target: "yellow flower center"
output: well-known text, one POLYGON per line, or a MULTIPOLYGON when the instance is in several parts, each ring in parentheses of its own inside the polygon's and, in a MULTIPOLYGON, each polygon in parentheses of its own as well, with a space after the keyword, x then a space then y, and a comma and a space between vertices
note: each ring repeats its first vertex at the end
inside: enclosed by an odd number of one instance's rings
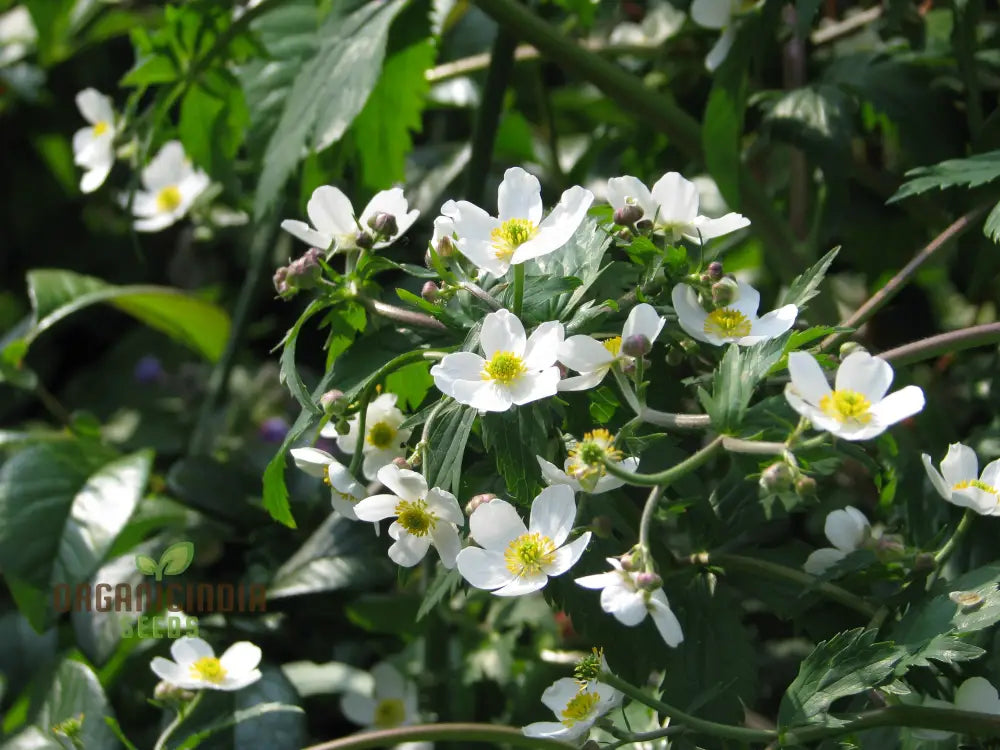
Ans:
POLYGON ((534 237, 538 231, 537 225, 527 219, 515 219, 507 219, 498 227, 492 230, 491 237, 496 258, 505 261, 509 260, 518 247, 534 237))
POLYGON ((507 385, 521 377, 527 369, 521 357, 509 351, 502 351, 494 354, 492 359, 484 366, 483 379, 496 381, 503 385, 507 385))
POLYGON ((583 439, 567 452, 573 462, 570 467, 572 472, 574 465, 579 466, 580 464, 597 469, 603 474, 604 470, 603 462, 605 458, 611 461, 620 461, 623 457, 623 453, 614 447, 614 439, 612 435, 607 429, 600 428, 584 434, 583 439))
POLYGON ((568 702, 565 709, 561 712, 562 722, 565 726, 570 727, 580 721, 588 719, 596 707, 600 699, 597 693, 581 691, 568 702))
POLYGON ((871 403, 864 395, 855 391, 841 389, 833 391, 821 398, 819 407, 825 414, 842 423, 852 420, 860 424, 868 424, 872 418, 870 411, 871 403))
POLYGON ((601 342, 604 347, 613 357, 618 357, 620 353, 622 342, 620 335, 612 338, 606 339, 601 342))
POLYGON ((555 558, 555 543, 548 537, 535 532, 523 534, 509 544, 504 556, 507 568, 511 573, 518 577, 536 575, 541 572, 543 567, 552 564, 555 558))
POLYGON ((406 531, 415 536, 420 537, 425 536, 435 527, 437 520, 436 514, 429 511, 425 500, 421 499, 414 502, 402 500, 394 507, 398 522, 406 531))
POLYGON ((708 314, 703 327, 704 332, 709 335, 713 335, 722 338, 741 338, 750 334, 752 325, 749 319, 741 312, 732 308, 719 308, 708 314))
POLYGON ((178 187, 174 185, 170 185, 161 189, 157 195, 156 200, 157 209, 162 212, 170 212, 176 209, 182 203, 182 197, 178 187))
POLYGON ((391 698, 379 701, 375 707, 373 723, 375 727, 382 729, 394 728, 402 724, 406 717, 405 709, 403 701, 397 698, 391 698))
POLYGON ((108 122, 102 120, 97 122, 93 126, 93 132, 94 136, 100 136, 106 133, 111 128, 108 122))
POLYGON ((202 657, 190 665, 190 673, 191 677, 209 682, 215 684, 222 684, 228 672, 223 668, 219 659, 215 657, 202 657))
POLYGON ((366 441, 375 448, 382 449, 388 448, 396 434, 395 428, 391 425, 383 421, 381 421, 371 426, 366 437, 366 441))
POLYGON ((955 491, 973 488, 978 489, 993 495, 997 498, 997 502, 1000 503, 1000 490, 979 480, 964 480, 953 485, 952 490, 955 491))

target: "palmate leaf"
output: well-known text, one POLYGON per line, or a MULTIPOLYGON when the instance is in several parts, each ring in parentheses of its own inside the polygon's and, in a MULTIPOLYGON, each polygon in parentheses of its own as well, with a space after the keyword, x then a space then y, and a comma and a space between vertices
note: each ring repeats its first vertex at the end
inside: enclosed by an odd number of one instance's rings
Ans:
POLYGON ((911 170, 905 174, 911 179, 903 184, 887 202, 892 203, 914 195, 918 195, 933 189, 943 189, 955 186, 964 186, 973 188, 1000 178, 1000 149, 963 159, 950 159, 928 167, 922 167, 911 170))

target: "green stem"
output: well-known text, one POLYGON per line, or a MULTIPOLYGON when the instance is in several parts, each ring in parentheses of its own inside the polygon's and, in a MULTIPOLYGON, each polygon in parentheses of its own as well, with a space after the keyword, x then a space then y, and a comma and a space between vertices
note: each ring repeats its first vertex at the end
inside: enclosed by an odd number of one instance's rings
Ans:
POLYGON ((651 491, 644 506, 640 520, 639 535, 639 545, 643 552, 643 559, 644 567, 647 572, 653 572, 651 555, 649 553, 650 548, 649 537, 649 532, 656 507, 665 489, 664 485, 657 485, 651 491))
POLYGON ((929 359, 940 355, 993 344, 1000 342, 1000 323, 995 322, 961 329, 915 341, 879 354, 879 357, 897 366, 905 365, 929 359))
POLYGON ((937 568, 941 568, 949 558, 959 543, 971 526, 976 513, 967 507, 958 525, 950 537, 945 543, 934 555, 934 560, 937 568))
POLYGON ((684 430, 695 430, 706 429, 711 426, 711 420, 708 415, 698 414, 678 414, 663 412, 643 406, 637 416, 644 422, 669 429, 684 430))
POLYGON ((607 472, 633 485, 654 487, 660 485, 667 486, 705 464, 722 445, 723 436, 717 436, 709 443, 691 456, 670 468, 654 474, 645 474, 635 473, 622 469, 617 465, 605 458, 604 466, 607 472))
POLYGON ((195 709, 203 697, 203 691, 199 691, 195 695, 189 702, 179 707, 176 715, 172 722, 166 727, 157 740, 152 750, 166 750, 168 740, 184 721, 195 709))
POLYGON ((722 445, 723 449, 731 452, 748 454, 767 455, 782 455, 789 450, 787 444, 778 442, 745 440, 746 439, 724 436, 722 445))
POLYGON ((543 750, 569 750, 575 746, 555 740, 525 736, 519 728, 489 724, 471 723, 440 723, 434 724, 408 726, 391 729, 371 731, 307 747, 303 750, 364 750, 389 747, 406 742, 452 742, 466 744, 474 742, 485 742, 497 746, 505 745, 543 750))
POLYGON ((513 311, 514 315, 520 318, 523 304, 525 273, 524 264, 521 263, 514 266, 513 289, 513 311))
POLYGON ((482 101, 473 133, 470 158, 467 170, 466 199, 476 204, 482 203, 484 189, 492 160, 495 140, 504 105, 504 96, 514 64, 515 36, 505 28, 500 28, 493 43, 487 75, 484 85, 482 101))
POLYGON ((447 326, 436 319, 428 315, 389 304, 360 295, 357 299, 365 308, 374 313, 392 320, 409 325, 443 331, 448 330, 447 326))
POLYGON ((802 744, 855 733, 861 730, 880 727, 910 727, 951 731, 961 735, 986 736, 997 736, 1000 732, 1000 716, 952 709, 899 704, 849 716, 834 717, 843 722, 838 726, 813 726, 789 729, 781 733, 781 745, 802 744))

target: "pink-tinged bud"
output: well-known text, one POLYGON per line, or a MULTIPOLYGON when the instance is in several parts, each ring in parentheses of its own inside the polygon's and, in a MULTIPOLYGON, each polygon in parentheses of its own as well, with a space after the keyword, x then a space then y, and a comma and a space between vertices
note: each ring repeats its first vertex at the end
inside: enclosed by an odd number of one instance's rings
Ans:
POLYGON ((724 274, 723 264, 718 261, 713 261, 708 266, 706 270, 708 276, 711 281, 718 281, 723 278, 724 274))
POLYGON ((653 225, 652 221, 645 218, 635 223, 635 226, 638 231, 644 233, 652 229, 653 225))
POLYGON ((735 280, 725 277, 712 284, 711 291, 713 303, 718 307, 725 307, 731 304, 735 300, 738 293, 738 284, 735 280))
POLYGON ((310 289, 316 286, 322 276, 323 271, 319 261, 322 256, 321 252, 315 248, 310 248, 307 252, 290 264, 287 269, 286 283, 293 289, 304 290, 310 289))
POLYGON ((657 573, 643 572, 635 574, 635 582, 638 588, 647 591, 654 591, 662 587, 662 579, 657 573))
POLYGON ((386 212, 377 212, 367 222, 369 227, 377 234, 387 238, 392 237, 398 233, 398 226, 395 216, 386 212))
POLYGON ((560 379, 567 378, 569 371, 567 367, 561 363, 557 361, 556 366, 558 367, 560 379))
POLYGON ((623 570, 631 572, 641 566, 641 561, 636 559, 636 558, 632 553, 627 553, 619 558, 623 570))
POLYGON ((360 231, 355 236, 354 241, 357 246, 362 249, 371 249, 374 244, 374 238, 368 232, 360 231))
POLYGON ((405 458, 401 457, 397 457, 393 459, 392 464, 398 468, 402 470, 412 470, 412 466, 405 458))
POLYGON ((793 478, 791 469, 785 462, 776 462, 763 471, 759 482, 761 487, 766 491, 774 493, 788 490, 792 486, 793 478))
POLYGON ((474 496, 469 500, 465 507, 465 513, 470 516, 479 506, 496 498, 496 495, 492 493, 482 493, 474 496))
POLYGON ((273 281, 275 289, 279 296, 284 299, 288 299, 292 297, 297 293, 297 289, 293 288, 288 282, 287 278, 289 269, 283 266, 277 269, 273 277, 273 281))
POLYGON ((623 206, 615 210, 613 216, 614 223, 621 226, 631 226, 641 219, 645 213, 642 208, 636 204, 632 203, 627 203, 623 206))
POLYGON ((436 283, 432 281, 427 281, 423 286, 421 292, 421 297, 425 300, 433 303, 438 297, 440 289, 436 283))
POLYGON ((334 389, 324 393, 320 398, 320 405, 323 409, 325 413, 330 414, 335 411, 344 398, 345 395, 342 390, 334 389))
POLYGON ((456 252, 455 242, 450 236, 444 235, 438 239, 435 248, 436 251, 440 257, 445 258, 452 256, 456 252))
POLYGON ((622 343, 621 351, 628 356, 633 357, 641 357, 650 352, 651 348, 651 342, 644 334, 636 334, 625 339, 622 343))
POLYGON ((623 243, 627 244, 632 242, 633 238, 632 232, 628 228, 623 228, 617 232, 616 236, 619 241, 623 243))
POLYGON ((161 702, 178 705, 190 702, 194 697, 194 693, 165 681, 161 681, 154 687, 154 699, 161 702))
POLYGON ((817 484, 816 480, 808 476, 800 476, 795 482, 795 491, 798 496, 804 498, 810 498, 815 496, 817 491, 817 484))

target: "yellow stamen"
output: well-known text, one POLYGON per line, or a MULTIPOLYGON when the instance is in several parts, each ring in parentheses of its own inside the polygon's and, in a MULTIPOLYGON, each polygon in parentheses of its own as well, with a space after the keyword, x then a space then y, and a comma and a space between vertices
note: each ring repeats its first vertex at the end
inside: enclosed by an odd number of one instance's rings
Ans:
POLYGON ((612 338, 606 339, 601 342, 608 352, 614 357, 618 357, 620 353, 622 342, 620 335, 612 338))
POLYGON ((93 124, 93 132, 94 136, 100 136, 107 132, 110 128, 109 122, 104 121, 99 121, 93 124))
POLYGON ((853 421, 863 425, 869 423, 872 418, 870 401, 861 393, 850 390, 841 389, 835 390, 821 398, 819 406, 824 413, 841 423, 853 421))
POLYGON ((420 499, 414 502, 402 500, 397 504, 394 511, 400 524, 406 531, 415 536, 421 537, 426 535, 433 530, 437 522, 437 518, 435 514, 429 511, 425 500, 420 499))
POLYGON ((215 657, 202 657, 190 665, 190 674, 193 678, 203 680, 215 684, 222 684, 228 672, 223 668, 219 659, 215 657))
POLYGON ((491 237, 496 258, 505 261, 509 261, 511 257, 519 246, 533 238, 539 232, 537 227, 531 220, 514 218, 506 220, 498 227, 492 230, 491 237))
POLYGON ((535 532, 523 534, 516 539, 510 542, 504 556, 507 568, 512 574, 519 577, 535 575, 542 572, 543 567, 553 564, 555 557, 555 544, 551 538, 535 532))
POLYGON ((561 712, 562 722, 565 726, 569 727, 580 721, 588 719, 596 707, 600 699, 597 693, 581 691, 569 701, 565 709, 561 712))
POLYGON ((382 729, 394 728, 402 724, 405 720, 406 716, 404 703, 401 699, 395 698, 380 700, 375 708, 373 723, 375 727, 382 729))
POLYGON ((964 480, 953 485, 952 490, 955 491, 973 488, 975 488, 993 495, 997 498, 997 502, 1000 503, 1000 490, 979 480, 964 480))
POLYGON ((733 308, 719 308, 708 314, 702 330, 707 334, 722 338, 740 338, 750 335, 752 324, 745 314, 733 308))
POLYGON ((509 351, 502 351, 494 354, 492 358, 484 367, 482 376, 484 380, 494 380, 505 386, 521 377, 527 369, 521 357, 509 351))
POLYGON ((160 190, 156 198, 156 204, 158 211, 166 213, 174 210, 182 203, 182 196, 177 186, 173 185, 164 187, 160 190))
POLYGON ((385 421, 374 423, 368 431, 366 442, 378 449, 383 449, 388 448, 396 434, 396 429, 385 421))

